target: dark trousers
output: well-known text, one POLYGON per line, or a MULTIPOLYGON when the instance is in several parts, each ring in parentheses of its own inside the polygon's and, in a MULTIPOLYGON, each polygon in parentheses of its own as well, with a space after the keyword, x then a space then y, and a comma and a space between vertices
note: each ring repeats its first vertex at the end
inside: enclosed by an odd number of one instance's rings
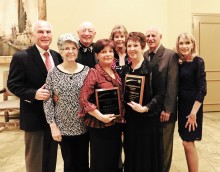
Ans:
POLYGON ((62 156, 64 161, 64 172, 88 172, 89 170, 88 152, 89 150, 89 134, 87 133, 82 135, 76 136, 62 136, 62 141, 58 144, 60 144, 62 156))
POLYGON ((119 127, 120 124, 116 124, 113 126, 111 126, 103 128, 89 128, 90 138, 90 147, 91 155, 90 168, 91 172, 114 172, 118 171, 121 146, 121 131, 119 127))
POLYGON ((163 172, 169 172, 171 166, 173 150, 173 139, 175 126, 175 122, 169 122, 171 123, 162 124, 162 125, 160 129, 160 136, 161 142, 160 140, 161 146, 161 157, 162 165, 161 163, 162 171, 163 172))
POLYGON ((46 130, 36 131, 25 131, 25 156, 26 168, 27 172, 55 172, 56 168, 57 152, 58 143, 53 140, 50 129, 44 129, 46 130))

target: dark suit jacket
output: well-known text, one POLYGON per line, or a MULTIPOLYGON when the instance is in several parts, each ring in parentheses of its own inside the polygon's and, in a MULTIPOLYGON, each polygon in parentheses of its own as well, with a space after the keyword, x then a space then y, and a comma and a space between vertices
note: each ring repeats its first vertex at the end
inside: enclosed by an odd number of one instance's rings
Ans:
MULTIPOLYGON (((162 73, 163 79, 163 81, 165 85, 166 90, 164 103, 164 110, 167 112, 171 112, 171 114, 170 118, 168 122, 172 122, 177 120, 177 102, 178 82, 178 57, 176 53, 172 50, 165 48, 161 45, 153 58, 152 62, 153 64, 157 64, 159 65, 159 69, 162 73)), ((148 58, 149 50, 144 53, 144 56, 147 60, 148 58)))
MULTIPOLYGON (((21 129, 27 131, 36 131, 44 129, 50 126, 47 124, 43 108, 43 101, 36 100, 35 97, 36 91, 41 87, 42 87, 45 82, 47 75, 47 70, 40 54, 36 46, 35 45, 27 49, 16 52, 13 57, 11 62, 10 67, 9 75, 7 85, 10 91, 17 96, 20 97, 20 117, 21 129)), ((55 65, 57 65, 62 62, 62 58, 61 58, 60 54, 52 50, 49 50, 53 58, 55 65)))

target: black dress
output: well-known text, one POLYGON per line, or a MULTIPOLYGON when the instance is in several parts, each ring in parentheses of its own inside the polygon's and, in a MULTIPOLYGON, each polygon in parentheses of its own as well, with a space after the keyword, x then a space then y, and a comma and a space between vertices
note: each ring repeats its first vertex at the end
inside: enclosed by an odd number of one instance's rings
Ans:
POLYGON ((155 172, 160 171, 160 166, 159 135, 159 116, 162 110, 162 105, 164 98, 164 88, 162 82, 162 76, 156 64, 152 70, 147 60, 144 60, 140 68, 135 70, 131 69, 131 65, 127 65, 122 71, 123 76, 122 80, 126 76, 124 75, 129 74, 145 76, 145 82, 143 102, 142 105, 146 105, 149 109, 149 112, 143 113, 139 113, 135 111, 129 106, 125 104, 125 113, 126 123, 124 147, 125 147, 125 172, 142 171, 153 171, 155 172))
POLYGON ((204 63, 203 59, 199 57, 195 57, 192 62, 183 62, 183 63, 179 65, 179 83, 178 104, 178 127, 179 134, 182 140, 185 141, 190 141, 201 140, 202 138, 202 132, 203 110, 203 104, 201 106, 196 116, 197 116, 197 122, 198 126, 195 131, 188 132, 188 128, 184 128, 187 121, 187 117, 190 113, 192 109, 194 102, 197 101, 203 103, 204 98, 206 94, 206 75, 205 70, 204 63))

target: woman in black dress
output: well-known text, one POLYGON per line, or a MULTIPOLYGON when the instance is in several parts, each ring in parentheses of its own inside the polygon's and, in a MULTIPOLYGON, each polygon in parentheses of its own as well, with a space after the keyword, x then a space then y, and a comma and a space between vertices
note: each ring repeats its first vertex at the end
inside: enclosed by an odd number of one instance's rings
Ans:
POLYGON ((164 88, 161 74, 159 71, 158 65, 151 67, 150 62, 143 58, 143 52, 146 45, 146 39, 144 34, 140 32, 131 32, 128 36, 126 43, 127 48, 127 52, 132 63, 125 66, 122 70, 122 79, 124 79, 127 73, 129 74, 141 76, 145 76, 145 81, 143 97, 143 101, 139 104, 139 102, 129 101, 125 105, 125 116, 126 120, 125 139, 124 145, 125 149, 125 172, 149 171, 154 172, 160 171, 160 165, 159 138, 159 134, 160 114, 162 110, 162 105, 164 98, 164 88))
POLYGON ((179 134, 183 142, 188 168, 189 172, 198 172, 198 156, 194 141, 200 141, 202 138, 202 131, 203 109, 203 103, 207 88, 206 87, 206 75, 205 71, 204 62, 202 58, 196 55, 196 45, 195 40, 193 36, 187 33, 181 33, 177 39, 176 47, 179 58, 180 65, 179 66, 179 83, 178 106, 178 127, 179 134))

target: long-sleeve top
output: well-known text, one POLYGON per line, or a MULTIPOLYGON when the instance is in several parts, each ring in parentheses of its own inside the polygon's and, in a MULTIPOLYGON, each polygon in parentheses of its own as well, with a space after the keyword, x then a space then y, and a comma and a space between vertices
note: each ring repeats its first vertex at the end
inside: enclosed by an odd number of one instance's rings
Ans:
MULTIPOLYGON (((117 122, 118 123, 124 123, 123 114, 121 114, 121 117, 118 117, 114 120, 109 123, 106 124, 92 116, 93 115, 88 114, 88 112, 97 109, 97 107, 95 99, 95 89, 107 88, 118 87, 119 89, 121 101, 123 96, 122 93, 122 89, 121 80, 119 76, 116 71, 114 71, 115 79, 111 77, 110 76, 98 63, 93 70, 93 68, 92 68, 86 78, 80 95, 80 103, 81 109, 79 113, 80 116, 84 116, 85 118, 85 124, 88 126, 95 128, 102 128, 113 125, 117 122)), ((124 108, 120 107, 122 112, 123 112, 123 109, 124 108)))
POLYGON ((71 74, 66 73, 60 70, 56 67, 51 71, 48 74, 46 81, 46 87, 50 92, 50 98, 46 101, 44 101, 44 109, 46 116, 47 122, 50 124, 55 122, 58 127, 61 131, 61 135, 72 136, 76 135, 80 135, 86 132, 86 128, 82 118, 78 116, 79 108, 80 110, 79 99, 80 91, 81 91, 84 80, 89 71, 89 67, 85 66, 81 71, 77 73, 71 74), (53 97, 54 94, 59 96, 58 101, 54 104, 53 97))
POLYGON ((181 92, 183 90, 195 90, 197 91, 197 95, 195 101, 200 101, 198 102, 203 103, 205 95, 206 95, 207 91, 206 75, 204 61, 201 57, 196 56, 191 63, 183 62, 183 64, 181 64, 179 68, 180 72, 179 86, 179 92, 181 92))
MULTIPOLYGON (((145 59, 142 63, 141 67, 135 70, 132 69, 130 64, 124 67, 122 71, 123 81, 125 78, 126 74, 145 76, 145 82, 144 89, 142 106, 147 106, 149 110, 148 111, 148 112, 143 113, 147 116, 151 116, 160 115, 160 114, 162 110, 165 92, 165 87, 164 89, 162 74, 159 70, 159 66, 157 65, 153 65, 153 66, 145 59)), ((139 112, 134 111, 130 106, 126 105, 125 104, 126 109, 125 111, 126 115, 131 112, 133 111, 133 114, 138 114, 139 112)))
POLYGON ((95 68, 94 67, 98 62, 97 58, 96 57, 94 52, 93 51, 93 47, 94 43, 92 43, 89 47, 85 47, 80 41, 79 43, 79 47, 78 58, 77 56, 76 62, 80 63, 81 64, 85 65, 91 68, 95 68))

